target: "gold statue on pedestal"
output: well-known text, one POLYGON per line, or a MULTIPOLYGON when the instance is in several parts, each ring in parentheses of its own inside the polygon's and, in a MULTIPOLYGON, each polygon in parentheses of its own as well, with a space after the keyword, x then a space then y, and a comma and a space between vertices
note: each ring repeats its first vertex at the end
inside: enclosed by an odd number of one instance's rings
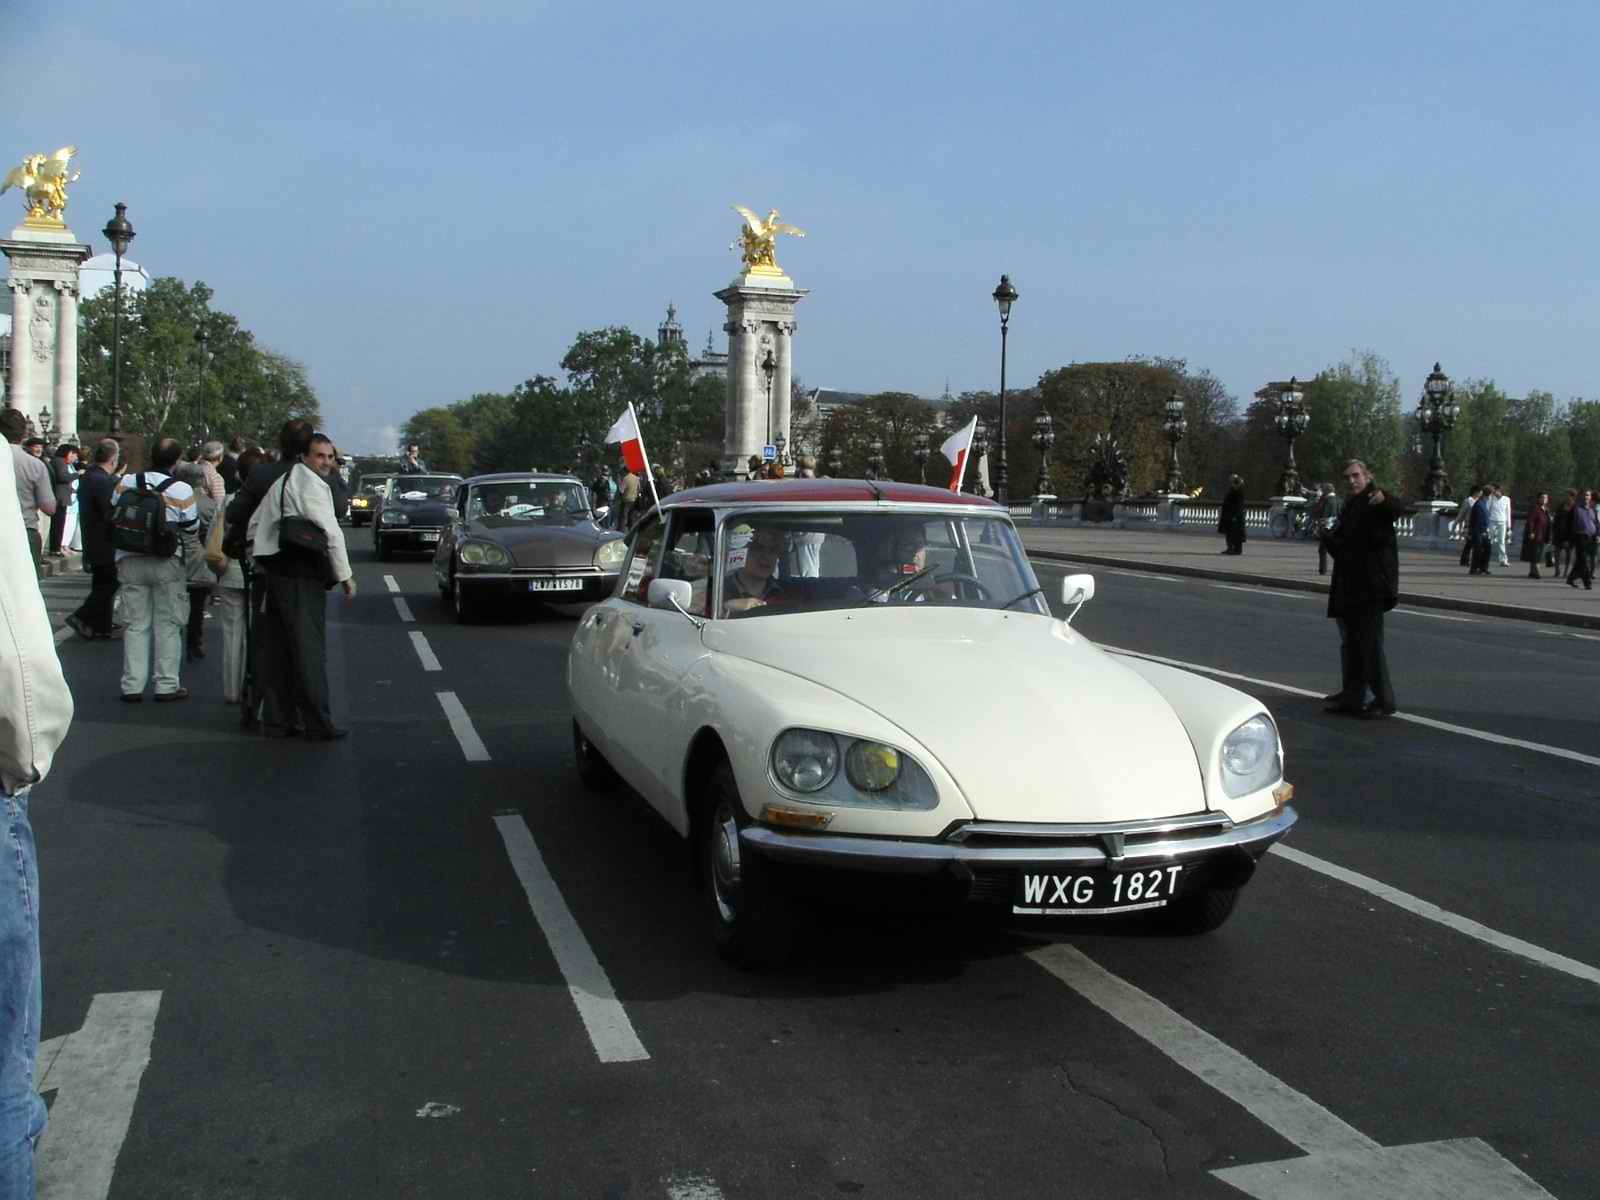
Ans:
POLYGON ((80 177, 81 172, 68 173, 70 160, 78 154, 75 146, 66 146, 49 155, 38 153, 26 156, 20 164, 9 171, 0 185, 0 195, 14 186, 22 190, 27 211, 26 223, 56 229, 65 228, 63 214, 67 204, 67 187, 80 177))
POLYGON ((739 246, 742 254, 742 261, 749 274, 776 276, 784 276, 775 259, 775 241, 778 233, 802 238, 806 236, 803 230, 778 221, 779 211, 772 208, 764 221, 749 208, 736 204, 732 206, 745 220, 746 228, 741 230, 739 246))

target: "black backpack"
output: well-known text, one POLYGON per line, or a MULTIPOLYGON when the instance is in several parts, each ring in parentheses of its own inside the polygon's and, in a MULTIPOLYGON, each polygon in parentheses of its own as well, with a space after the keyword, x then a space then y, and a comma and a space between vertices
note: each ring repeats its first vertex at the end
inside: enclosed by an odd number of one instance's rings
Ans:
POLYGON ((165 502, 162 494, 175 481, 171 476, 151 488, 144 471, 136 475, 137 487, 122 492, 116 499, 111 519, 111 543, 116 550, 156 557, 170 557, 177 551, 178 535, 168 528, 165 502))

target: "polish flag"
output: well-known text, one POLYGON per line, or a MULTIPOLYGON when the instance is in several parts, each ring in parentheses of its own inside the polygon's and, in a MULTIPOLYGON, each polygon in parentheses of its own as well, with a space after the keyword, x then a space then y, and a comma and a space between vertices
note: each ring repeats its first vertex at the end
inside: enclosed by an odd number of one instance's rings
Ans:
POLYGON ((631 472, 644 475, 658 506, 659 502, 653 477, 643 445, 634 407, 631 401, 625 413, 620 416, 606 435, 605 444, 620 443, 622 455, 631 472))
POLYGON ((967 426, 950 437, 941 447, 941 453, 953 464, 953 468, 949 488, 952 492, 959 492, 963 481, 964 473, 975 432, 977 418, 975 414, 967 426))

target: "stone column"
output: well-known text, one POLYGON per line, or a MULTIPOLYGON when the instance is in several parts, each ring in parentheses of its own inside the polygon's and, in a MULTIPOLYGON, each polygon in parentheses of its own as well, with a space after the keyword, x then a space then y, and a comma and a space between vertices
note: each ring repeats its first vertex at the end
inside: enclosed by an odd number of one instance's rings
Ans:
POLYGON ((55 284, 60 296, 57 311, 55 385, 52 413, 58 441, 76 441, 78 396, 77 375, 77 321, 78 285, 71 281, 58 280, 55 284))
POLYGON ((780 321, 775 323, 775 351, 776 367, 773 383, 773 438, 781 431, 788 444, 793 447, 793 436, 791 426, 792 374, 791 358, 792 338, 796 325, 794 321, 780 321))
POLYGON ((12 293, 12 342, 10 384, 6 397, 7 405, 27 412, 26 404, 31 395, 31 373, 32 351, 30 328, 31 316, 31 280, 13 278, 7 281, 12 293))
POLYGON ((724 443, 721 466, 723 478, 729 478, 736 474, 739 465, 731 459, 731 448, 742 443, 741 415, 739 409, 739 393, 744 349, 742 327, 737 321, 730 319, 723 327, 728 336, 728 346, 725 381, 724 443))

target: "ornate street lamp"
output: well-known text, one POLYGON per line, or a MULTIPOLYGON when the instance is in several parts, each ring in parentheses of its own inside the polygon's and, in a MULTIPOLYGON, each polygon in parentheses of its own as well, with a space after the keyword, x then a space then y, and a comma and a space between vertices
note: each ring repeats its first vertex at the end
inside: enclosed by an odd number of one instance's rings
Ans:
POLYGON ((47 404, 39 412, 37 422, 38 436, 44 438, 47 443, 53 443, 56 431, 53 426, 51 409, 47 404))
POLYGON ((984 496, 981 477, 976 464, 984 458, 988 451, 988 433, 986 425, 980 420, 975 426, 969 461, 970 493, 980 496, 984 496))
POLYGON ((1279 410, 1275 418, 1275 424, 1287 443, 1287 459, 1285 469, 1279 481, 1279 495, 1284 496, 1298 495, 1300 483, 1294 456, 1294 440, 1309 427, 1309 415, 1304 408, 1304 398, 1296 379, 1293 375, 1279 395, 1279 410))
POLYGON ((1033 443, 1040 452, 1040 466, 1035 488, 1035 495, 1044 495, 1048 493, 1049 484, 1048 471, 1049 452, 1055 441, 1052 418, 1049 413, 1041 408, 1035 420, 1035 431, 1033 435, 1033 443))
POLYGON ((1008 323, 1012 305, 1018 297, 1018 292, 1009 280, 1008 275, 1003 274, 999 284, 992 295, 999 312, 1001 322, 1002 348, 999 405, 999 426, 997 434, 998 452, 997 474, 995 481, 996 499, 1002 504, 1008 503, 1007 461, 1006 450, 1007 417, 1006 406, 1006 358, 1008 323))
POLYGON ((836 478, 841 475, 844 467, 842 449, 837 443, 830 450, 827 461, 827 465, 831 476, 836 478))
POLYGON ((109 428, 109 433, 113 436, 121 432, 120 379, 120 323, 122 304, 122 257, 137 234, 125 216, 126 204, 115 203, 115 214, 102 231, 112 248, 115 256, 114 283, 113 367, 113 389, 109 428))
POLYGON ((875 480, 882 478, 885 466, 884 447, 881 438, 874 438, 869 445, 868 466, 868 478, 875 480))
POLYGON ((1419 427, 1433 438, 1433 449, 1424 486, 1424 500, 1449 500, 1452 492, 1444 466, 1442 455, 1442 442, 1444 433, 1452 429, 1459 415, 1460 407, 1454 396, 1452 383, 1436 362, 1424 385, 1417 411, 1419 427))
POLYGON ((913 457, 918 465, 920 482, 926 485, 926 465, 930 456, 929 438, 927 434, 924 432, 917 435, 914 442, 913 457))
POLYGON ((792 465, 787 455, 787 439, 782 429, 779 429, 774 436, 773 443, 777 451, 777 462, 786 468, 792 465))
POLYGON ((1169 460, 1164 489, 1167 494, 1180 494, 1186 491, 1180 468, 1177 448, 1187 431, 1184 403, 1180 394, 1174 391, 1166 403, 1162 427, 1169 444, 1169 460))
POLYGON ((763 335, 760 345, 762 356, 757 364, 765 376, 766 400, 766 438, 764 444, 770 444, 772 440, 772 388, 776 365, 773 342, 770 335, 763 335))

